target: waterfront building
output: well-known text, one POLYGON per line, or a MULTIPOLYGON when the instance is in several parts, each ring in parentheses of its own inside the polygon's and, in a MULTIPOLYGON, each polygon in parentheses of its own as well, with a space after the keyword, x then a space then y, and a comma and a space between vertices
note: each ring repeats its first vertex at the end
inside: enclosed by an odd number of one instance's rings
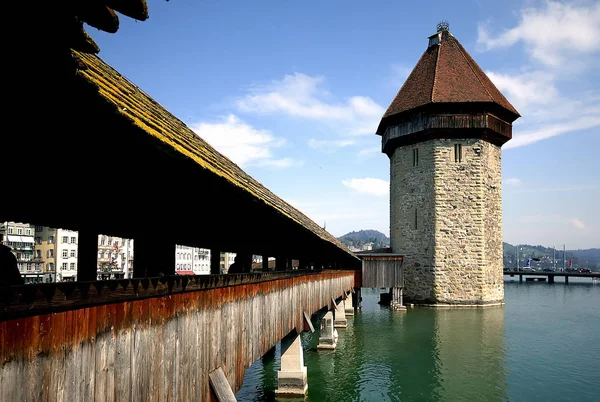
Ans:
POLYGON ((0 236, 4 245, 10 248, 17 260, 18 269, 23 277, 25 283, 38 282, 43 281, 43 261, 35 253, 35 227, 27 223, 9 222, 2 222, 0 225, 0 236))
POLYGON ((376 132, 382 137, 382 150, 390 158, 390 231, 392 252, 405 255, 405 298, 411 301, 435 305, 501 305, 504 299, 502 233, 501 170, 501 146, 512 138, 512 124, 520 115, 500 92, 449 30, 448 24, 440 22, 436 33, 429 37, 427 48, 385 113, 376 132))
POLYGON ((223 273, 227 273, 229 268, 234 261, 237 253, 225 252, 220 254, 220 272, 223 273))
POLYGON ((98 275, 99 279, 119 279, 123 278, 127 279, 133 277, 134 246, 133 239, 122 238, 114 236, 102 235, 98 235, 98 275))
POLYGON ((78 232, 64 229, 55 229, 55 253, 56 281, 76 281, 77 279, 78 250, 77 246, 78 240, 78 232))
POLYGON ((181 245, 176 245, 175 264, 175 270, 178 275, 199 275, 210 274, 210 250, 206 249, 181 245))
POLYGON ((53 228, 45 226, 35 226, 35 248, 36 258, 39 258, 42 262, 42 270, 44 274, 44 282, 56 282, 56 228, 53 228))

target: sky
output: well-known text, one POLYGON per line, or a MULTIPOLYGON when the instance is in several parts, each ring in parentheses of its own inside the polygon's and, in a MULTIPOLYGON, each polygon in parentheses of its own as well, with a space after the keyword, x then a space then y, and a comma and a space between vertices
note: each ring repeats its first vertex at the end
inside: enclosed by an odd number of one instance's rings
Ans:
POLYGON ((362 229, 375 229, 389 235, 389 158, 381 152, 381 137, 374 134, 382 115, 425 49, 438 21, 449 21, 451 31, 522 116, 513 125, 513 139, 503 146, 503 238, 508 243, 563 247, 570 249, 600 247, 600 79, 600 0, 565 1, 495 0, 406 2, 402 1, 305 0, 301 2, 209 0, 148 0, 150 18, 143 22, 120 16, 120 28, 116 35, 85 27, 101 48, 98 55, 192 128, 195 132, 280 197, 299 209, 335 236, 362 229))

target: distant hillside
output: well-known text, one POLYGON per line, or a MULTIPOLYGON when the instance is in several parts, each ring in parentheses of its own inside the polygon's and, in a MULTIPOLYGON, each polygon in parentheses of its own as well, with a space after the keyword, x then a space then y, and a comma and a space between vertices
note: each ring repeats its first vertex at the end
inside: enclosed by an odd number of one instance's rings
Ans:
POLYGON ((372 248, 382 248, 390 245, 390 239, 382 233, 376 230, 361 230, 348 233, 338 238, 342 243, 349 247, 352 246, 357 248, 361 248, 365 244, 370 242, 374 243, 372 248))
MULTIPOLYGON (((600 271, 600 248, 591 248, 593 249, 573 250, 566 250, 564 258, 567 264, 570 259, 573 258, 573 268, 589 268, 593 270, 600 271)), ((522 266, 528 258, 539 258, 541 261, 534 261, 533 266, 538 266, 541 268, 551 267, 553 264, 552 260, 554 255, 553 249, 539 245, 538 246, 528 245, 519 245, 519 265, 522 266)), ((516 261, 515 257, 516 251, 515 245, 503 243, 503 258, 505 267, 516 267, 516 261)), ((555 255, 556 259, 556 267, 563 267, 563 249, 557 247, 555 255)))

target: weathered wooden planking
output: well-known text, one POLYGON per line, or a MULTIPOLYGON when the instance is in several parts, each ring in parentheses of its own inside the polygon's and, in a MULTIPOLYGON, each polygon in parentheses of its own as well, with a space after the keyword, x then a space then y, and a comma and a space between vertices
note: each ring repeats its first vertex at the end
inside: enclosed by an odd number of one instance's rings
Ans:
POLYGON ((270 349, 294 328, 303 328, 304 312, 311 314, 353 288, 354 272, 331 272, 256 284, 186 293, 99 306, 59 313, 0 322, 0 397, 4 400, 61 401, 80 400, 178 401, 211 399, 208 373, 220 367, 235 391, 240 389, 246 368, 270 349))
POLYGON ((402 259, 391 259, 377 258, 369 259, 365 258, 362 262, 362 287, 369 288, 380 288, 384 287, 388 288, 393 287, 403 287, 404 283, 402 263, 402 259))
POLYGON ((237 400, 229 384, 221 367, 213 371, 209 375, 210 383, 215 394, 218 402, 236 402, 237 400))

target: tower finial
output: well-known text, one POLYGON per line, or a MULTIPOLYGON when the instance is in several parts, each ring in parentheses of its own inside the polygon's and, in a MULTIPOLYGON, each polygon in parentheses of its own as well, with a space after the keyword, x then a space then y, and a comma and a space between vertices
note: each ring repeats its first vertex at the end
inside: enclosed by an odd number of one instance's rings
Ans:
POLYGON ((448 21, 443 20, 438 23, 436 28, 438 33, 444 31, 449 31, 449 25, 448 21))

